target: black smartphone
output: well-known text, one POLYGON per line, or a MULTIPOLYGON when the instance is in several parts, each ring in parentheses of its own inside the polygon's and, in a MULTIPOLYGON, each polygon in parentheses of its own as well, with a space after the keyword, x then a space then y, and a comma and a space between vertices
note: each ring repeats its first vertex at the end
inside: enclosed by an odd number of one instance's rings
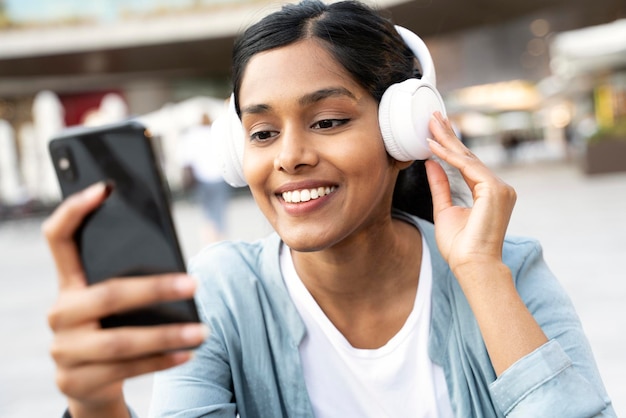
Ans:
MULTIPOLYGON (((64 198, 99 181, 107 181, 112 187, 112 191, 100 207, 87 216, 77 231, 75 237, 88 283, 93 284, 115 277, 140 276, 176 272, 185 272, 186 268, 170 211, 170 193, 156 156, 149 131, 138 122, 131 121, 123 123, 94 128, 70 128, 51 140, 48 148, 64 198)), ((140 326, 199 321, 197 310, 193 299, 155 304, 139 309, 103 318, 100 324, 105 328, 124 326, 140 326)))

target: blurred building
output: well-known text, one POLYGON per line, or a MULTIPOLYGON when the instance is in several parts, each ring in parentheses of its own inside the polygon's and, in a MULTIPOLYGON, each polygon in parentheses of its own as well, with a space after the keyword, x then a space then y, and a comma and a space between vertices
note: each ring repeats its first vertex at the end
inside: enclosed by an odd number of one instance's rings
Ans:
MULTIPOLYGON (((195 115, 204 111, 215 113, 222 110, 221 102, 229 93, 230 54, 233 40, 242 29, 280 6, 280 2, 261 0, 127 0, 123 1, 37 0, 0 0, 0 120, 6 120, 13 131, 10 141, 0 139, 0 144, 13 142, 16 146, 4 148, 14 154, 20 174, 6 187, 20 189, 0 194, 0 206, 11 195, 11 204, 40 197, 32 194, 46 194, 32 185, 42 183, 42 173, 37 174, 37 168, 44 164, 46 138, 62 127, 86 123, 95 124, 127 117, 142 116, 163 140, 164 156, 170 156, 177 132, 195 121, 195 115), (53 120, 38 122, 34 109, 41 99, 56 110, 47 113, 53 120)), ((420 34, 429 46, 437 67, 439 88, 447 102, 450 115, 467 139, 492 140, 502 130, 521 130, 527 136, 542 137, 550 133, 548 117, 556 112, 544 110, 544 95, 564 97, 562 91, 538 89, 536 84, 548 85, 553 76, 550 47, 559 33, 611 22, 626 16, 626 5, 623 0, 509 0, 378 0, 372 4, 387 10, 394 21, 420 34)), ((175 164, 171 163, 167 174, 173 184, 177 183, 175 164)), ((619 76, 623 67, 610 70, 619 76)))
POLYGON ((606 129, 621 123, 626 123, 626 17, 609 23, 582 28, 561 33, 554 37, 551 47, 551 76, 540 84, 546 98, 571 108, 572 121, 575 126, 579 126, 579 134, 583 135, 590 116, 599 129, 606 129))

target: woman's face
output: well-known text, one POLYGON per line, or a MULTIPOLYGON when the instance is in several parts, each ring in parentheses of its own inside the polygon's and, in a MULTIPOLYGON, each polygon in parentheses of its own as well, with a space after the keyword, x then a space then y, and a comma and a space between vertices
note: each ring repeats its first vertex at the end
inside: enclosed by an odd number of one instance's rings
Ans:
POLYGON ((378 104, 315 40, 304 40, 291 45, 259 53, 249 61, 242 80, 239 99, 242 121, 246 134, 243 164, 244 174, 256 202, 273 227, 289 247, 299 251, 313 251, 328 248, 351 239, 368 238, 381 222, 389 222, 391 199, 398 168, 386 154, 378 125, 378 104))

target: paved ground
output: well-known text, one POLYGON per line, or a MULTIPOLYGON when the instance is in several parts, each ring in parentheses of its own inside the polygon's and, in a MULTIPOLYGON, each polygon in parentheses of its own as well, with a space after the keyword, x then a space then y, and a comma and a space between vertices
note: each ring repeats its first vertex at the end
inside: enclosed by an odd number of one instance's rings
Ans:
MULTIPOLYGON (((591 343, 607 388, 614 401, 618 415, 626 416, 626 297, 626 279, 623 266, 626 249, 626 173, 587 178, 573 165, 554 162, 543 162, 498 168, 500 176, 516 187, 519 197, 510 228, 511 233, 535 236, 543 242, 546 260, 570 294, 577 308, 591 343)), ((53 366, 47 352, 51 337, 44 317, 56 294, 56 285, 51 260, 39 231, 41 218, 0 224, 0 416, 23 418, 59 416, 64 408, 64 400, 55 387, 53 366)), ((269 228, 248 197, 235 198, 231 203, 229 215, 230 237, 252 239, 265 235, 269 228)), ((185 254, 191 256, 200 246, 199 232, 196 227, 199 216, 197 209, 188 203, 180 202, 175 205, 175 217, 185 254)), ((129 401, 142 416, 147 415, 151 381, 150 376, 129 381, 126 390, 129 401)))

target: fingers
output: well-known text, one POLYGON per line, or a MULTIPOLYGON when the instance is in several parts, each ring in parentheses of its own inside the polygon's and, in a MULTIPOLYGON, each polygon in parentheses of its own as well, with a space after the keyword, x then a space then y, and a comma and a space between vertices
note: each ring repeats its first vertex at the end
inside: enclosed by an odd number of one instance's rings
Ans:
POLYGON ((75 399, 88 398, 109 385, 121 382, 125 379, 173 367, 188 361, 193 355, 188 350, 170 353, 153 355, 145 358, 111 363, 95 363, 73 368, 57 368, 56 383, 60 390, 68 396, 75 399))
POLYGON ((477 183, 490 179, 494 177, 493 173, 458 139, 449 121, 442 116, 440 112, 435 112, 429 124, 429 127, 434 136, 434 140, 429 140, 429 144, 433 153, 447 163, 456 168, 460 171, 469 187, 473 190, 477 183))
POLYGON ((74 240, 74 235, 86 216, 99 206, 108 196, 110 189, 103 183, 98 183, 66 199, 42 225, 42 231, 48 242, 58 273, 60 290, 58 300, 49 312, 48 321, 55 337, 51 352, 57 366, 57 385, 71 399, 108 402, 112 397, 119 396, 124 379, 168 368, 188 361, 192 354, 187 351, 178 351, 199 345, 207 336, 206 328, 202 324, 166 325, 162 326, 117 328, 104 330, 99 327, 98 320, 109 315, 160 302, 192 298, 196 288, 196 282, 190 276, 179 274, 111 279, 92 286, 86 286, 81 260, 74 240))
POLYGON ((430 129, 436 140, 428 140, 430 147, 434 154, 451 165, 459 169, 465 180, 472 190, 475 197, 477 193, 475 186, 479 183, 491 184, 496 189, 500 189, 502 193, 507 195, 508 200, 514 199, 514 192, 511 187, 504 183, 479 159, 458 139, 449 121, 442 116, 440 112, 435 112, 429 124, 430 129))
POLYGON ((193 324, 156 326, 148 327, 131 327, 85 330, 62 333, 56 337, 50 351, 57 365, 64 367, 73 367, 86 364, 93 363, 123 362, 134 359, 151 356, 157 353, 163 353, 200 345, 208 337, 208 331, 205 325, 198 323, 193 324))
POLYGON ((471 153, 457 137, 455 132, 451 124, 448 119, 444 117, 439 111, 434 112, 429 123, 429 128, 437 142, 444 147, 444 148, 455 152, 461 154, 471 155, 471 153))
POLYGON ((459 141, 450 124, 439 112, 435 112, 429 123, 429 128, 435 139, 427 139, 431 150, 433 154, 460 171, 465 181, 471 189, 475 186, 475 181, 468 176, 468 168, 474 159, 472 153, 459 141))
POLYGON ((189 276, 182 274, 165 274, 167 275, 112 279, 87 287, 70 290, 61 293, 57 301, 48 314, 49 325, 53 331, 57 331, 99 320, 104 317, 154 303, 189 298, 193 297, 196 287, 196 281, 189 276))
POLYGON ((48 319, 55 336, 50 353, 57 367, 57 385, 70 399, 108 401, 112 396, 120 393, 123 381, 128 378, 169 368, 189 360, 191 356, 187 349, 201 344, 208 336, 207 327, 200 323, 177 324, 143 327, 125 327, 102 329, 97 322, 99 318, 153 303, 193 297, 197 282, 187 275, 177 274, 113 279, 87 287, 67 289, 60 294, 59 299, 48 315, 48 319))
POLYGON ((59 276, 60 289, 85 286, 81 261, 73 239, 74 234, 85 217, 88 214, 101 204, 108 194, 109 190, 105 183, 100 182, 93 185, 84 190, 73 195, 66 199, 42 225, 42 231, 48 242, 59 276))
POLYGON ((443 212, 447 212, 446 221, 456 226, 447 230, 449 237, 453 237, 463 230, 467 240, 464 245, 456 248, 484 248, 484 252, 497 253, 502 249, 502 242, 515 201, 516 195, 513 188, 501 180, 481 161, 466 148, 456 136, 450 124, 439 112, 435 112, 428 126, 436 139, 429 141, 430 148, 437 157, 459 170, 472 192, 473 202, 471 211, 448 210, 452 205, 450 187, 442 167, 434 161, 428 161, 427 166, 429 181, 433 197, 434 219, 441 219, 443 212))
POLYGON ((438 213, 452 205, 452 201, 449 181, 444 170, 443 169, 440 164, 432 160, 427 160, 425 163, 427 173, 427 177, 431 192, 433 207, 433 214, 436 219, 438 213))

